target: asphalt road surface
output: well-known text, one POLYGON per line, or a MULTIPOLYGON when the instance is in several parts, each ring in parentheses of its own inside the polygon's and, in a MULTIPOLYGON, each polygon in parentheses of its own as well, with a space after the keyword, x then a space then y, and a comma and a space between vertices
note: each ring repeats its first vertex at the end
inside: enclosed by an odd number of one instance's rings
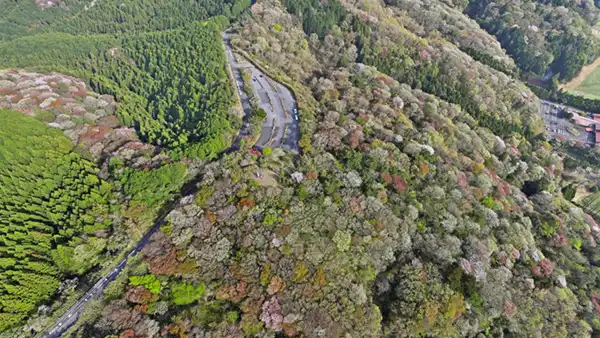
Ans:
POLYGON ((88 302, 101 296, 106 288, 121 272, 127 263, 127 261, 130 257, 134 256, 140 252, 144 246, 149 243, 152 236, 161 226, 165 224, 165 220, 166 214, 156 221, 150 229, 127 255, 127 256, 120 261, 119 264, 103 277, 87 292, 66 312, 51 326, 42 337, 45 338, 53 338, 58 337, 77 321, 79 317, 83 312, 88 302))
POLYGON ((255 145, 258 148, 270 147, 273 148, 282 148, 292 152, 299 153, 299 148, 298 144, 299 138, 299 133, 297 107, 296 102, 292 93, 288 88, 270 78, 251 63, 247 62, 238 63, 235 59, 232 52, 228 33, 223 33, 222 37, 225 43, 227 59, 236 80, 236 86, 242 102, 242 106, 246 115, 251 114, 252 110, 250 103, 250 98, 244 93, 244 83, 241 73, 243 69, 248 69, 251 73, 252 88, 257 98, 259 98, 259 107, 263 109, 268 114, 263 124, 261 134, 255 145))
POLYGON ((128 254, 125 258, 121 260, 117 266, 111 270, 108 274, 103 277, 87 292, 66 312, 57 320, 53 326, 49 328, 47 332, 41 337, 46 338, 51 338, 58 337, 72 325, 76 322, 79 317, 83 312, 87 303, 102 296, 104 289, 118 276, 125 266, 128 259, 140 252, 143 247, 148 244, 152 235, 164 224, 165 216, 162 216, 128 254))
POLYGON ((156 220, 154 224, 138 242, 135 246, 119 263, 119 264, 104 276, 88 291, 45 332, 42 336, 44 338, 54 338, 58 337, 74 324, 83 312, 88 302, 101 296, 104 290, 122 271, 126 265, 127 260, 141 251, 145 245, 149 243, 152 236, 165 224, 165 220, 167 216, 183 199, 193 195, 198 189, 198 184, 204 177, 198 176, 185 184, 180 190, 179 197, 172 200, 164 205, 159 212, 160 217, 156 220))
MULTIPOLYGON (((286 87, 272 80, 250 63, 236 63, 232 53, 228 35, 224 33, 223 38, 225 43, 227 59, 234 75, 244 111, 247 115, 251 113, 249 99, 243 90, 243 80, 240 72, 242 68, 249 68, 252 72, 252 76, 256 81, 253 87, 257 97, 262 97, 261 106, 267 113, 267 119, 262 129, 263 133, 257 143, 258 147, 280 147, 293 152, 299 152, 298 142, 299 135, 296 105, 293 95, 286 87)), ((122 271, 126 265, 127 260, 141 251, 144 246, 149 243, 152 236, 165 222, 165 218, 168 213, 181 199, 181 197, 165 206, 163 214, 154 224, 151 228, 119 264, 104 276, 56 321, 41 337, 46 338, 53 338, 60 337, 69 327, 75 323, 89 302, 102 296, 104 290, 122 271)), ((181 190, 180 196, 192 195, 197 189, 196 184, 201 178, 197 178, 187 183, 181 190)), ((239 140, 235 141, 232 149, 236 148, 239 140)), ((244 135, 245 130, 241 130, 239 136, 244 135)))

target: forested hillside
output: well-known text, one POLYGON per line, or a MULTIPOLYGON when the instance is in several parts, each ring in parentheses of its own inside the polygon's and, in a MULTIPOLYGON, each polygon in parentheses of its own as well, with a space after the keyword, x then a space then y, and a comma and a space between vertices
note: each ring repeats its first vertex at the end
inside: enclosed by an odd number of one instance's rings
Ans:
POLYGON ((202 158, 213 157, 229 145, 232 131, 228 116, 233 94, 225 69, 225 58, 219 31, 212 25, 198 25, 189 26, 179 30, 151 33, 124 39, 121 43, 122 47, 102 54, 98 57, 94 56, 84 68, 94 74, 90 81, 91 87, 100 92, 112 94, 122 101, 117 113, 123 124, 136 127, 141 138, 151 143, 179 149, 189 155, 202 158))
POLYGON ((234 18, 249 6, 249 2, 134 1, 126 2, 101 1, 94 5, 77 2, 41 10, 24 0, 24 7, 11 3, 0 24, 0 31, 10 32, 0 45, 3 51, 0 61, 0 67, 22 67, 58 71, 86 78, 93 89, 103 94, 114 95, 121 103, 116 111, 121 123, 136 128, 142 140, 194 157, 211 158, 228 147, 241 120, 229 111, 232 104, 231 85, 225 70, 225 57, 219 31, 228 25, 228 18, 234 18), (24 15, 23 8, 28 8, 32 12, 24 15), (2 23, 11 27, 2 29, 2 23), (210 22, 199 22, 211 18, 210 22))
POLYGON ((512 57, 521 70, 526 74, 531 74, 543 77, 549 69, 562 81, 570 80, 578 74, 583 66, 594 61, 600 54, 600 41, 596 25, 600 17, 600 9, 591 1, 513 1, 470 0, 465 12, 479 22, 484 29, 493 34, 512 57))
POLYGON ((136 0, 112 1, 70 0, 60 1, 59 5, 48 8, 40 8, 34 1, 22 0, 1 0, 0 5, 3 9, 0 15, 0 40, 9 40, 29 35, 35 35, 46 32, 61 32, 75 35, 137 33, 180 28, 194 21, 202 21, 217 16, 224 16, 231 19, 235 18, 250 5, 250 0, 227 0, 223 1, 209 0, 196 0, 192 1, 178 0, 171 1, 163 0, 136 0))
MULTIPOLYGON (((303 155, 296 159, 278 150, 259 155, 253 151, 235 152, 203 168, 199 192, 169 214, 167 223, 143 251, 139 262, 113 285, 96 311, 87 313, 85 323, 74 333, 84 336, 128 335, 202 336, 443 337, 587 337, 599 330, 598 280, 595 266, 600 229, 595 220, 563 197, 561 188, 570 185, 561 154, 544 140, 538 98, 504 68, 512 64, 500 49, 460 43, 460 33, 443 25, 474 24, 466 18, 432 23, 402 2, 364 1, 259 1, 238 21, 232 43, 299 91, 303 155), (256 178, 259 171, 271 179, 256 178)), ((444 1, 430 1, 424 13, 461 15, 461 4, 444 1)), ((472 41, 492 38, 483 31, 476 30, 472 41)))
MULTIPOLYGON (((332 12, 332 20, 319 22, 331 25, 351 22, 349 37, 352 44, 349 51, 358 61, 374 66, 398 80, 462 106, 483 125, 500 134, 509 134, 513 132, 532 136, 540 132, 540 125, 538 113, 538 102, 524 86, 516 82, 505 74, 493 71, 472 59, 447 41, 434 36, 430 39, 421 38, 412 31, 422 31, 422 27, 394 5, 388 6, 383 10, 366 13, 360 8, 343 8, 338 1, 329 1, 325 6, 317 2, 307 9, 298 8, 295 2, 289 0, 287 9, 301 16, 306 34, 318 34, 320 26, 313 24, 308 13, 315 11, 332 12), (508 96, 516 99, 508 100, 501 98, 508 96)), ((346 43, 342 36, 337 35, 325 40, 325 44, 321 48, 330 53, 329 63, 338 61, 337 65, 347 64, 348 55, 334 52, 346 43)), ((419 16, 419 12, 411 12, 415 16, 419 16)), ((252 41, 240 43, 248 44, 252 41)))
POLYGON ((103 259, 101 254, 107 245, 106 235, 111 223, 109 218, 112 190, 111 185, 95 176, 98 170, 93 163, 84 159, 73 151, 73 145, 59 130, 53 129, 34 119, 13 111, 0 110, 0 197, 0 290, 0 332, 17 323, 34 310, 40 302, 47 300, 56 292, 62 277, 83 273, 103 259))
POLYGON ((463 51, 473 57, 474 59, 513 76, 517 70, 514 61, 506 54, 496 39, 481 28, 475 21, 464 15, 462 15, 461 8, 454 8, 446 3, 437 1, 394 0, 385 2, 406 12, 410 17, 417 22, 420 27, 415 27, 414 31, 417 35, 425 37, 441 33, 443 37, 453 43, 463 51))
POLYGON ((52 313, 96 279, 97 270, 106 267, 149 228, 161 207, 177 192, 186 178, 187 166, 183 163, 173 163, 166 154, 157 155, 154 147, 142 144, 135 136, 135 130, 121 127, 113 115, 114 99, 88 91, 82 81, 58 74, 43 75, 21 71, 0 71, 0 107, 9 107, 20 111, 0 110, 0 180, 0 238, 3 244, 0 254, 0 329, 10 336, 28 319, 28 330, 41 331, 52 313), (103 161, 110 151, 110 161, 103 161))
POLYGON ((569 151, 571 146, 546 141, 539 99, 520 80, 528 76, 544 76, 548 68, 565 81, 599 54, 594 25, 599 11, 591 1, 329 0, 270 0, 248 1, 172 0, 60 1, 41 8, 25 0, 0 0, 0 67, 22 67, 58 71, 84 78, 97 95, 75 80, 17 70, 0 72, 0 104, 22 112, 0 111, 0 133, 0 235, 0 321, 6 336, 41 332, 53 321, 39 305, 52 297, 64 303, 72 277, 94 280, 163 213, 169 213, 161 228, 66 334, 72 337, 596 337, 600 331, 600 276, 597 269, 600 226, 588 212, 597 205, 597 194, 584 199, 584 211, 573 202, 577 184, 597 185, 599 163, 593 149, 569 151), (220 32, 231 25, 231 45, 267 75, 293 89, 298 102, 302 153, 296 156, 281 149, 255 149, 245 142, 225 153, 241 122, 231 111, 234 88, 228 79, 220 32), (127 145, 112 153, 103 140, 132 132, 134 127, 140 139, 122 138, 127 145), (184 189, 186 195, 176 204, 167 202, 184 189), (62 130, 69 140, 39 121, 62 130), (182 186, 193 175, 199 184, 182 186))
POLYGON ((0 4, 0 68, 14 67, 36 69, 42 72, 57 71, 84 79, 88 87, 79 80, 56 73, 47 75, 19 70, 0 71, 0 107, 10 107, 22 113, 2 111, 3 132, 0 136, 3 183, 0 210, 4 210, 3 252, 0 256, 1 330, 12 336, 27 319, 27 332, 41 332, 53 314, 94 282, 101 270, 106 268, 149 228, 163 205, 174 196, 189 177, 188 163, 174 161, 183 156, 206 159, 212 158, 229 146, 239 124, 239 117, 231 114, 232 95, 230 83, 225 71, 225 56, 219 31, 249 6, 250 2, 204 1, 56 1, 51 4, 26 0, 2 0, 0 4), (64 132, 48 128, 41 121, 64 132), (144 145, 140 140, 159 146, 144 145))
POLYGON ((231 114, 232 95, 230 83, 225 71, 225 57, 219 32, 250 5, 249 1, 67 1, 44 2, 2 0, 0 4, 0 68, 16 67, 66 73, 86 80, 89 86, 60 74, 45 75, 22 71, 0 71, 0 106, 13 108, 63 131, 65 135, 19 113, 2 111, 3 133, 0 138, 4 169, 1 209, 11 217, 4 219, 4 250, 1 256, 1 331, 13 328, 27 320, 27 332, 42 331, 53 313, 97 278, 97 270, 105 268, 149 228, 161 207, 174 195, 189 176, 187 164, 173 161, 183 155, 203 159, 212 158, 229 146, 239 124, 239 117, 231 114), (137 130, 138 138, 122 125, 137 130), (159 151, 168 149, 170 156, 159 151), (142 144, 140 140, 160 147, 142 144))

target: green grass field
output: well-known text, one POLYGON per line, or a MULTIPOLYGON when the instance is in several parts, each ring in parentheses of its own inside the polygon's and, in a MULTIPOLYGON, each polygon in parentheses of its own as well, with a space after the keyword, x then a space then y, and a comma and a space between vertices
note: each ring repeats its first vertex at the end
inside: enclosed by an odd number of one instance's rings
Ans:
POLYGON ((596 99, 600 99, 600 67, 597 67, 592 73, 588 75, 580 85, 575 88, 575 92, 582 94, 588 98, 596 99))

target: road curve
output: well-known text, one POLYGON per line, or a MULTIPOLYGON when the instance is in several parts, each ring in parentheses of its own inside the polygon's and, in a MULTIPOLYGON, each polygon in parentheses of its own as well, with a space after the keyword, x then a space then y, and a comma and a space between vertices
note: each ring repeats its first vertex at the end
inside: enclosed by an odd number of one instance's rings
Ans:
POLYGON ((222 35, 225 47, 227 59, 232 73, 235 79, 236 85, 243 108, 247 116, 251 114, 252 110, 250 99, 243 90, 244 86, 244 82, 241 75, 241 70, 246 69, 251 72, 252 88, 255 95, 259 100, 259 106, 268 114, 263 124, 261 134, 255 145, 258 148, 270 147, 273 148, 281 148, 295 153, 299 153, 299 130, 297 105, 293 93, 286 87, 270 78, 256 66, 249 62, 244 62, 238 63, 235 59, 231 48, 230 35, 225 31, 222 35))
MULTIPOLYGON (((243 109, 247 116, 252 112, 247 96, 243 91, 243 81, 239 72, 240 68, 251 68, 253 76, 260 85, 253 86, 257 97, 267 95, 273 107, 266 103, 260 104, 271 118, 267 118, 263 127, 263 134, 259 140, 260 142, 266 134, 267 139, 261 143, 256 142, 258 147, 280 147, 293 152, 299 152, 298 142, 299 134, 296 103, 292 94, 286 87, 270 79, 251 63, 237 63, 233 57, 228 34, 223 33, 223 39, 228 63, 234 75, 238 92, 242 101, 243 109)), ((150 242, 150 238, 165 224, 165 219, 169 212, 180 202, 183 197, 194 194, 201 177, 196 177, 182 187, 179 196, 163 207, 159 213, 160 217, 126 256, 108 273, 98 281, 43 334, 41 338, 56 338, 61 336, 69 327, 75 323, 90 301, 101 297, 105 288, 120 274, 126 265, 128 259, 141 251, 144 246, 150 242)), ((239 143, 242 137, 247 131, 247 126, 243 126, 238 136, 231 147, 223 153, 228 153, 239 148, 239 143)))

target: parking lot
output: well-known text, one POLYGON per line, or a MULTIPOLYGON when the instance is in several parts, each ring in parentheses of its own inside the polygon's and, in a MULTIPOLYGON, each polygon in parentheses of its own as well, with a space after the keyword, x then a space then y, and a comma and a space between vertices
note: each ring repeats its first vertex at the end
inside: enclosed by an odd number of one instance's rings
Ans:
POLYGON ((595 144, 595 136, 594 132, 587 132, 583 127, 575 125, 571 120, 567 118, 567 114, 563 111, 567 108, 561 105, 546 101, 541 101, 541 115, 546 123, 546 132, 552 137, 561 140, 565 140, 577 142, 584 144, 591 145, 595 144))
POLYGON ((299 120, 298 111, 295 99, 291 91, 286 87, 270 78, 258 68, 240 56, 237 62, 230 44, 228 33, 223 33, 222 35, 225 45, 226 56, 234 77, 243 108, 246 114, 250 114, 252 110, 250 99, 243 90, 244 85, 244 81, 241 74, 243 70, 249 70, 251 75, 253 92, 259 100, 258 106, 266 112, 267 116, 261 128, 261 134, 254 146, 260 149, 267 147, 276 148, 281 148, 294 153, 299 153, 300 149, 298 143, 300 137, 299 128, 299 120))

